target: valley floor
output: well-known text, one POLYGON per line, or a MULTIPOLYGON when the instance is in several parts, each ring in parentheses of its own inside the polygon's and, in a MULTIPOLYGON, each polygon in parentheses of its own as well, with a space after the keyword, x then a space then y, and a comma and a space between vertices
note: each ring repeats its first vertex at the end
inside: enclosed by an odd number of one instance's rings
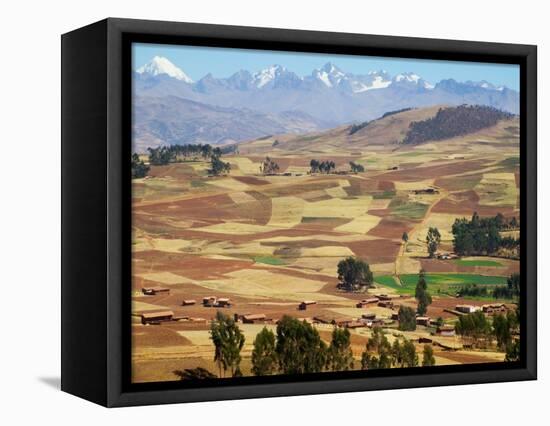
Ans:
MULTIPOLYGON (((367 295, 346 293, 337 289, 336 264, 346 256, 355 256, 367 261, 374 273, 376 287, 368 293, 396 295, 395 305, 415 306, 414 288, 408 284, 422 267, 430 278, 429 288, 434 300, 426 315, 434 319, 440 317, 452 325, 457 316, 447 311, 462 303, 480 306, 488 301, 456 299, 453 292, 459 285, 478 282, 482 285, 503 284, 509 274, 519 271, 519 261, 504 258, 428 259, 425 241, 427 229, 436 226, 442 234, 441 252, 452 252, 451 227, 456 218, 469 217, 476 211, 482 216, 519 216, 519 191, 518 144, 501 138, 498 131, 492 130, 481 134, 411 147, 375 146, 360 150, 333 149, 328 145, 317 152, 271 150, 267 152, 280 166, 279 176, 262 176, 258 170, 264 155, 238 154, 222 157, 233 165, 229 176, 208 177, 208 162, 194 161, 152 167, 149 178, 133 180, 133 316, 132 337, 133 380, 139 382, 179 380, 174 371, 201 366, 218 375, 208 330, 217 309, 201 306, 203 296, 230 297, 233 306, 222 309, 227 315, 263 313, 274 321, 285 315, 311 319, 315 317, 356 319, 366 312, 375 313, 378 318, 390 319, 395 310, 377 306, 356 309, 355 304, 367 295), (311 158, 336 161, 336 170, 349 170, 349 160, 364 165, 366 172, 356 174, 308 174, 311 158), (195 319, 151 325, 141 325, 140 314, 167 309, 178 316, 195 319), (170 294, 143 296, 142 287, 169 287, 170 294), (298 310, 298 304, 305 299, 318 302, 304 311, 298 310), (182 306, 182 299, 195 299, 196 305, 182 306), (410 236, 406 247, 401 238, 405 231, 410 236), (478 144, 470 144, 472 136, 478 138, 478 144)), ((401 334, 417 342, 420 337, 433 339, 436 365, 503 361, 504 352, 465 350, 461 338, 432 336, 434 329, 419 326, 416 332, 400 332, 388 321, 387 334, 390 341, 401 334)), ((241 369, 245 375, 250 374, 250 353, 255 335, 264 326, 260 324, 239 324, 246 338, 241 369)), ((366 327, 351 330, 354 355, 358 361, 372 330, 366 327)), ((329 341, 333 325, 315 324, 325 341, 329 341)), ((420 356, 423 345, 416 343, 420 356)))

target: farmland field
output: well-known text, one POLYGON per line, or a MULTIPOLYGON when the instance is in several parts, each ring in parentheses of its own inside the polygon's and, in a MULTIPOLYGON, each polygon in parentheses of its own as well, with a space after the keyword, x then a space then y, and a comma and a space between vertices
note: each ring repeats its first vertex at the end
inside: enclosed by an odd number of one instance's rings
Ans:
MULTIPOLYGON (((400 333, 390 319, 400 306, 416 307, 414 296, 420 268, 425 270, 427 285, 433 299, 426 315, 454 324, 457 318, 448 312, 461 302, 481 306, 480 300, 458 300, 454 295, 459 287, 472 284, 490 287, 505 286, 509 275, 519 271, 519 260, 481 256, 456 259, 429 257, 425 238, 430 227, 437 227, 441 235, 440 252, 453 252, 452 225, 456 219, 469 218, 476 212, 483 218, 501 214, 506 218, 519 216, 518 203, 519 191, 516 180, 518 140, 509 129, 518 127, 517 117, 464 136, 412 146, 392 143, 403 132, 386 127, 388 143, 379 127, 365 128, 350 136, 346 126, 324 133, 271 136, 238 144, 238 153, 223 154, 222 160, 231 164, 230 173, 213 176, 209 171, 209 162, 201 158, 164 165, 151 165, 148 177, 133 179, 132 248, 133 381, 141 382, 179 380, 175 371, 200 367, 218 375, 209 329, 218 309, 202 306, 202 297, 230 298, 231 307, 218 308, 228 315, 264 314, 269 320, 268 328, 275 330, 275 322, 285 315, 312 321, 313 317, 358 319, 366 310, 387 321, 390 340, 400 333), (374 274, 374 286, 365 293, 338 290, 337 264, 349 256, 365 260, 374 274), (395 296, 394 308, 356 308, 357 301, 381 293, 395 296), (140 314, 170 309, 181 320, 152 325, 141 325, 140 314), (330 173, 309 173, 310 159, 335 161, 335 170, 330 173), (262 174, 259 167, 266 155, 279 165, 278 173, 262 174), (170 291, 144 296, 142 288, 160 286, 170 291), (350 160, 365 167, 363 172, 349 173, 350 160), (316 301, 302 312, 297 305, 304 300, 316 301), (183 299, 197 302, 182 307, 183 299), (487 142, 481 151, 475 141, 487 142), (406 243, 401 239, 404 232, 409 236, 406 243)), ((435 337, 434 328, 420 327, 413 334, 403 334, 414 341, 419 355, 423 349, 417 340, 422 337, 442 340, 442 346, 434 346, 437 365, 503 361, 503 351, 462 349, 461 337, 435 337)), ((251 374, 252 341, 264 325, 238 323, 245 337, 240 368, 244 375, 251 374)), ((350 330, 356 366, 372 330, 365 327, 350 330)), ((428 108, 402 113, 406 123, 433 115, 436 110, 428 108)), ((317 322, 313 324, 328 345, 333 326, 317 322)))

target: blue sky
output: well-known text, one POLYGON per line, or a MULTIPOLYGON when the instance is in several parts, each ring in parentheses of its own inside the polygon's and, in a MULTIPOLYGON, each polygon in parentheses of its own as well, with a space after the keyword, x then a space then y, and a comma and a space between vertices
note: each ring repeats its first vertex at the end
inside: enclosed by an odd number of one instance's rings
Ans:
POLYGON ((365 74, 369 71, 386 70, 393 76, 402 72, 413 72, 430 82, 435 83, 443 79, 452 78, 458 81, 475 81, 486 80, 496 85, 504 85, 512 89, 519 90, 519 65, 514 65, 445 61, 403 59, 327 54, 287 52, 187 46, 181 46, 134 43, 133 48, 133 69, 137 69, 157 55, 166 57, 195 81, 210 73, 219 78, 227 77, 241 69, 254 72, 274 64, 279 64, 301 76, 309 75, 313 69, 322 67, 326 62, 331 62, 346 72, 357 74, 365 74))

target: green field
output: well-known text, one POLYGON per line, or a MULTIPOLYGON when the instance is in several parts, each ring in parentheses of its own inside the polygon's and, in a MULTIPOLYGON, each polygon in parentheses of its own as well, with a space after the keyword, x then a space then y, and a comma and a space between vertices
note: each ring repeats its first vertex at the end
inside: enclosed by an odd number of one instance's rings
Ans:
POLYGON ((424 217, 429 206, 426 204, 415 202, 409 202, 411 201, 395 198, 390 202, 389 208, 393 216, 400 219, 419 220, 424 217))
POLYGON ((259 256, 253 258, 256 263, 260 263, 272 265, 283 265, 286 263, 281 259, 276 257, 270 256, 259 256))
POLYGON ((501 267, 504 266, 500 263, 496 261, 490 260, 470 260, 458 259, 454 261, 457 265, 464 266, 472 266, 493 267, 501 267))
MULTIPOLYGON (((490 286, 501 285, 505 285, 507 278, 499 276, 489 276, 473 274, 441 273, 430 273, 426 275, 426 280, 428 284, 428 289, 433 293, 438 291, 443 292, 469 284, 486 285, 490 286)), ((395 277, 388 275, 384 275, 375 277, 374 281, 379 284, 393 289, 397 292, 403 294, 414 294, 416 285, 418 280, 418 274, 404 274, 399 276, 400 284, 395 277)))

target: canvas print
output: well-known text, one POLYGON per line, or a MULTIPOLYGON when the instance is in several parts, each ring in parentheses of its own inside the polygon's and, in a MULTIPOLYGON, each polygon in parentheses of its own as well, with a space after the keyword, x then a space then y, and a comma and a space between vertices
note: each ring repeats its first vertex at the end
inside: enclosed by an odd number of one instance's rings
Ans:
POLYGON ((132 206, 131 366, 133 383, 210 380, 333 372, 381 370, 511 362, 520 359, 519 301, 520 289, 520 175, 519 66, 498 64, 135 43, 132 47, 132 206))

